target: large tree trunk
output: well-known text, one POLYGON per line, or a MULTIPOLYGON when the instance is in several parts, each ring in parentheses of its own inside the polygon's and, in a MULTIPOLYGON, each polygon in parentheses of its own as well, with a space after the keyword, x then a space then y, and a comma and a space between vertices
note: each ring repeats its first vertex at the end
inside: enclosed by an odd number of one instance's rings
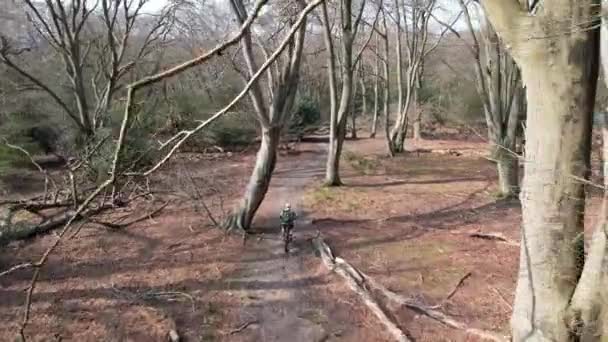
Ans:
MULTIPOLYGON (((604 341, 608 339, 608 289, 606 285, 608 281, 608 254, 608 243, 607 239, 608 229, 608 172, 608 117, 602 112, 601 124, 602 141, 603 145, 601 151, 604 182, 604 195, 601 210, 598 216, 598 222, 587 251, 587 256, 582 274, 578 283, 570 305, 568 321, 571 329, 576 329, 581 341, 604 341)), ((601 53, 604 78, 604 83, 608 82, 606 78, 608 74, 608 28, 605 21, 608 8, 604 5, 602 9, 601 44, 601 53)))
POLYGON ((513 341, 574 341, 573 333, 566 323, 566 313, 582 270, 583 252, 583 218, 585 207, 585 192, 583 184, 579 180, 587 177, 589 166, 591 122, 598 70, 598 30, 591 29, 568 31, 579 23, 588 22, 595 1, 561 1, 547 9, 541 18, 518 15, 521 10, 518 2, 486 1, 487 11, 498 32, 508 36, 507 44, 513 44, 514 56, 521 68, 528 101, 525 173, 521 197, 523 218, 520 268, 512 320, 513 341), (513 36, 522 33, 511 30, 512 26, 524 25, 535 30, 527 34, 549 37, 545 39, 533 40, 513 36), (530 20, 534 22, 514 24, 511 20, 530 20), (555 35, 555 31, 567 30, 568 34, 555 35))
POLYGON ((261 144, 256 157, 256 163, 245 192, 240 204, 226 222, 226 229, 236 229, 249 230, 254 216, 268 190, 273 172, 275 168, 277 157, 276 151, 280 140, 280 127, 275 126, 268 129, 262 128, 262 135, 261 144))

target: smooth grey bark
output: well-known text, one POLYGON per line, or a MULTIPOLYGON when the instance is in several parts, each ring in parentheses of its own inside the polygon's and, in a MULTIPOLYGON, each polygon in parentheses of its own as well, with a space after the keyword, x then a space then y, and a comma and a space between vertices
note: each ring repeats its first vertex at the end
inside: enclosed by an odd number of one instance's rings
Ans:
POLYGON ((281 131, 281 127, 271 127, 270 129, 262 128, 261 144, 256 157, 256 162, 244 194, 241 201, 233 213, 225 224, 228 229, 239 229, 246 230, 251 226, 255 213, 262 202, 268 190, 277 159, 277 155, 276 151, 279 144, 281 131))
MULTIPOLYGON (((530 16, 525 5, 515 0, 483 0, 482 4, 494 27, 506 44, 520 67, 528 101, 526 131, 525 172, 521 196, 523 221, 519 271, 513 314, 511 320, 513 341, 578 341, 583 330, 576 306, 577 298, 589 284, 584 278, 592 278, 590 261, 595 259, 590 254, 582 276, 584 260, 584 232, 585 188, 580 179, 587 178, 589 171, 591 124, 598 72, 599 39, 596 18, 599 2, 592 0, 563 0, 543 3, 542 8, 530 16)), ((593 340, 604 339, 600 333, 593 340)))

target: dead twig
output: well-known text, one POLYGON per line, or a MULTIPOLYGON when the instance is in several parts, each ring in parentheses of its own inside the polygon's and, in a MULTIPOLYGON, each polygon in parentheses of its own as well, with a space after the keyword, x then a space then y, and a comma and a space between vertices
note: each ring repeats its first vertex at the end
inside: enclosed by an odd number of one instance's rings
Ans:
POLYGON ((158 214, 165 208, 169 205, 171 201, 168 201, 150 213, 145 214, 137 218, 127 222, 121 223, 112 222, 108 222, 96 220, 91 220, 91 222, 101 225, 114 230, 123 229, 128 227, 134 224, 142 221, 151 219, 158 214))
POLYGON ((25 263, 17 265, 16 265, 12 267, 7 270, 0 273, 0 277, 2 277, 18 270, 23 269, 34 267, 34 264, 32 263, 25 263))
POLYGON ((520 244, 507 238, 503 235, 500 233, 487 233, 475 232, 469 234, 470 237, 475 238, 498 241, 512 246, 519 246, 520 244))
POLYGON ((465 280, 469 278, 472 274, 472 272, 467 272, 464 276, 460 278, 456 285, 452 290, 439 304, 432 306, 428 307, 431 309, 439 309, 443 307, 457 292, 459 288, 463 285, 465 280))
POLYGON ((244 330, 248 327, 252 325, 259 324, 259 321, 255 320, 251 321, 249 321, 244 323, 238 327, 230 331, 229 334, 232 335, 236 334, 244 330))

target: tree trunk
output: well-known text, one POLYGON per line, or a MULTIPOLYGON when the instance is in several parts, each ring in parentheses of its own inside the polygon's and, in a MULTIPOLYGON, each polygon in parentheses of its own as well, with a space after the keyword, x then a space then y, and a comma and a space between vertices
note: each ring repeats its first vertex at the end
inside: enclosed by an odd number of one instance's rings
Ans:
POLYGON ((325 186, 338 186, 342 185, 339 173, 340 158, 345 137, 346 131, 345 119, 343 124, 338 124, 335 131, 333 130, 330 131, 330 139, 328 153, 328 161, 326 170, 325 186))
POLYGON ((382 20, 383 26, 383 74, 384 78, 383 83, 384 88, 383 93, 383 107, 384 123, 385 137, 390 157, 394 156, 396 154, 392 148, 390 137, 390 88, 389 55, 389 46, 388 31, 386 21, 386 15, 383 11, 383 16, 382 20))
MULTIPOLYGON (((379 110, 379 85, 380 61, 380 57, 377 55, 375 59, 374 78, 374 102, 372 123, 370 135, 372 139, 376 137, 378 120, 379 110)), ((378 49, 380 48, 379 42, 379 35, 380 34, 376 33, 376 48, 378 55, 379 53, 378 49)))
POLYGON ((519 192, 519 168, 517 156, 515 155, 514 146, 508 150, 497 151, 496 158, 498 173, 499 193, 502 198, 507 198, 516 197, 519 192))
POLYGON ((249 230, 254 216, 268 190, 273 172, 275 168, 277 156, 276 153, 280 138, 280 127, 275 126, 269 129, 263 128, 262 133, 261 145, 256 156, 256 163, 242 200, 240 204, 226 222, 226 228, 230 229, 249 230))
POLYGON ((413 109, 412 111, 414 116, 413 125, 413 136, 414 140, 418 141, 422 139, 421 134, 421 117, 422 112, 420 109, 418 102, 418 90, 419 90, 418 86, 414 86, 412 90, 413 94, 412 95, 412 103, 413 109))
MULTIPOLYGON (((520 265, 512 322, 513 341, 575 341, 566 321, 566 312, 582 269, 583 254, 583 218, 585 206, 585 192, 583 184, 575 178, 587 178, 589 167, 591 120, 596 88, 597 74, 598 36, 595 29, 532 42, 521 48, 522 56, 515 56, 522 70, 523 81, 527 88, 528 111, 527 116, 526 166, 521 198, 523 219, 520 265)), ((557 18, 583 20, 568 12, 574 10, 566 7, 552 10, 557 18)))
POLYGON ((356 119, 357 115, 356 110, 357 110, 356 105, 356 100, 358 93, 358 87, 357 87, 359 80, 358 73, 354 73, 353 80, 353 87, 351 96, 350 101, 350 106, 351 128, 351 139, 355 140, 357 138, 356 119))
MULTIPOLYGON (((355 32, 352 21, 352 2, 349 0, 344 0, 341 30, 342 34, 341 45, 342 67, 341 65, 342 85, 340 103, 337 110, 332 110, 332 117, 330 121, 330 139, 326 167, 325 186, 340 186, 342 183, 339 174, 339 167, 342 149, 343 144, 346 132, 346 123, 350 106, 351 96, 353 89, 353 56, 352 52, 355 32)), ((327 19, 327 12, 324 6, 324 35, 327 48, 329 52, 330 80, 334 77, 333 71, 335 71, 334 54, 329 23, 327 19)), ((359 24, 355 21, 355 25, 359 24)))

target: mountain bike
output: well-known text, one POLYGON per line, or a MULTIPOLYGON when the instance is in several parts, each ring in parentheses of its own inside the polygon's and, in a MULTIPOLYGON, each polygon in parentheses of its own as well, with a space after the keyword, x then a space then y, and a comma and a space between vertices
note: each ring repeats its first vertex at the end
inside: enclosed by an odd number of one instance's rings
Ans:
POLYGON ((285 253, 289 253, 289 245, 293 240, 293 235, 292 231, 293 229, 293 225, 281 225, 281 229, 282 237, 284 244, 284 249, 285 253))

